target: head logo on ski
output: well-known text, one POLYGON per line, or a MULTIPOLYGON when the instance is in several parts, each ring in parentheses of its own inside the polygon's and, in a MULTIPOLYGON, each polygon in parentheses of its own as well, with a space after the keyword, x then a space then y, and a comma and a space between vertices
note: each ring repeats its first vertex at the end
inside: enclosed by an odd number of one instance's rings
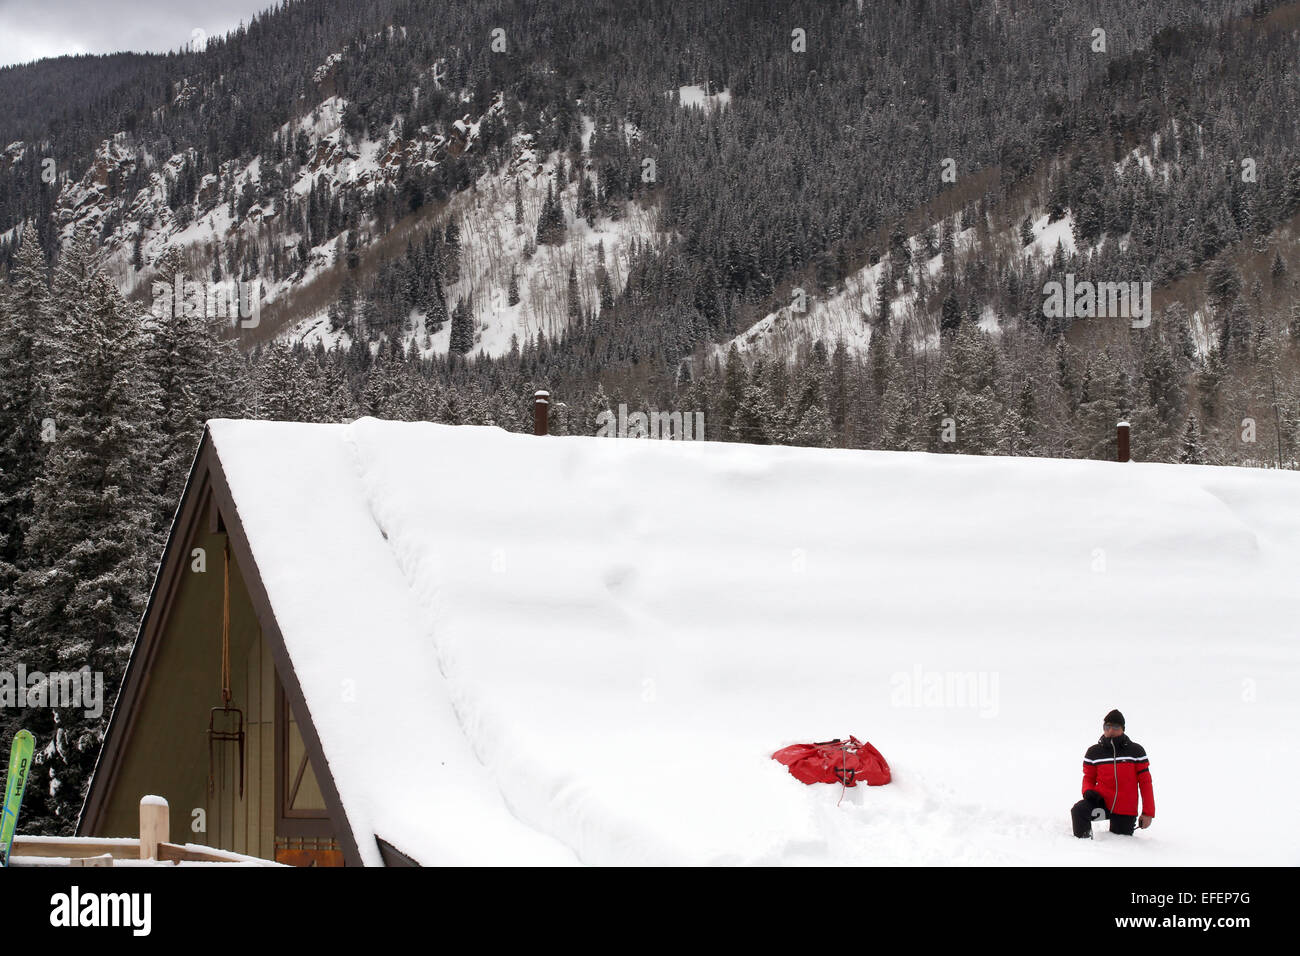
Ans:
POLYGON ((34 751, 34 737, 28 730, 19 730, 12 743, 2 815, 0 819, 0 866, 8 867, 12 845, 16 832, 18 812, 23 796, 34 751))

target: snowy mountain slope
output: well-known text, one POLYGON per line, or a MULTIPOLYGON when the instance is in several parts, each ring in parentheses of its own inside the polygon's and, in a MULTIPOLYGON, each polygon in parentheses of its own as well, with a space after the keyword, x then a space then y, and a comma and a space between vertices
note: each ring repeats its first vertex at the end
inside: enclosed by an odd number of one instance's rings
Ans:
MULTIPOLYGON (((717 347, 717 354, 725 355, 733 341, 741 353, 757 351, 793 359, 800 349, 819 339, 828 344, 843 340, 852 354, 865 354, 870 342, 872 320, 878 320, 880 305, 878 287, 885 270, 894 267, 892 254, 887 253, 876 263, 859 269, 826 295, 815 295, 809 290, 786 306, 765 316, 743 333, 717 347)), ((905 285, 900 264, 894 272, 894 297, 891 301, 889 320, 892 328, 909 328, 919 348, 930 339, 930 319, 921 309, 920 285, 905 285)), ((924 236, 916 235, 906 239, 913 260, 907 269, 913 282, 930 282, 944 272, 943 255, 925 256, 924 236)), ((967 254, 973 245, 975 230, 969 229, 954 234, 954 251, 959 257, 967 254)))
MULTIPOLYGON (((954 263, 947 266, 942 258, 921 252, 932 246, 921 232, 906 239, 912 258, 906 269, 888 252, 877 263, 860 268, 823 296, 808 292, 802 310, 794 302, 766 315, 739 335, 715 348, 714 355, 725 355, 733 341, 741 353, 758 351, 791 359, 818 339, 829 345, 843 339, 850 352, 862 354, 870 343, 872 322, 879 325, 878 285, 885 268, 893 268, 894 283, 889 315, 892 330, 908 329, 918 349, 938 345, 939 313, 933 299, 927 308, 924 297, 948 276, 965 273, 973 254, 991 263, 1019 264, 1023 267, 1058 266, 1074 257, 1084 260, 1101 252, 1110 240, 1122 251, 1128 249, 1131 237, 1128 233, 1109 240, 1105 236, 1081 249, 1076 241, 1075 215, 1067 206, 1062 217, 1054 220, 1037 205, 1030 212, 1031 239, 1025 243, 1017 221, 993 230, 981 243, 973 227, 954 235, 954 263)), ((1134 167, 1162 188, 1170 187, 1172 162, 1161 158, 1163 145, 1177 154, 1186 151, 1205 152, 1203 127, 1186 127, 1171 119, 1164 131, 1153 133, 1111 165, 1118 176, 1134 167)), ((1210 322, 1194 297, 1189 300, 1192 336, 1200 357, 1207 356, 1213 335, 1210 322)), ((979 305, 981 328, 996 333, 1000 321, 993 307, 986 302, 979 305)), ((928 232, 956 228, 952 221, 932 222, 928 232)), ((989 213, 990 226, 997 217, 1005 219, 1008 212, 1004 209, 989 213)), ((1290 241, 1284 233, 1279 241, 1290 241)))
MULTIPOLYGON (((514 335, 521 341, 542 331, 550 338, 556 338, 567 324, 568 305, 567 270, 572 263, 578 276, 582 313, 590 318, 600 312, 596 272, 601 253, 614 295, 625 285, 633 244, 650 242, 657 233, 658 209, 624 202, 619 219, 597 218, 593 227, 577 215, 577 178, 556 192, 564 211, 566 227, 563 243, 537 246, 532 242, 546 193, 559 159, 556 153, 539 162, 527 149, 512 169, 483 177, 473 190, 457 195, 451 207, 461 223, 461 278, 449 288, 449 301, 473 294, 476 335, 475 349, 497 356, 508 351, 514 335), (513 222, 514 180, 520 181, 524 208, 523 224, 513 222), (521 302, 509 307, 506 295, 510 272, 516 273, 521 302)), ((434 351, 446 352, 446 343, 435 336, 434 351)), ((449 327, 439 335, 449 337, 449 327)))
MULTIPOLYGON (((199 179, 192 203, 176 212, 168 202, 186 176, 194 151, 180 151, 162 161, 146 154, 124 133, 104 142, 83 175, 63 179, 55 212, 65 242, 80 228, 105 232, 103 266, 124 291, 148 298, 154 264, 168 247, 178 247, 190 262, 191 281, 207 281, 216 263, 223 278, 257 278, 261 305, 312 301, 311 286, 326 274, 339 270, 345 239, 364 253, 386 228, 364 212, 352 230, 336 226, 330 235, 307 238, 300 218, 313 187, 326 197, 344 195, 363 208, 377 190, 417 173, 430 174, 447 158, 474 150, 484 121, 502 118, 506 107, 500 94, 482 116, 463 115, 444 131, 405 128, 401 117, 367 137, 350 137, 344 127, 348 100, 333 92, 338 53, 321 64, 314 77, 320 101, 281 127, 276 136, 300 159, 278 163, 269 154, 226 164, 199 179), (135 191, 128 185, 143 178, 145 185, 135 191)), ((512 141, 513 161, 496 172, 482 173, 470 188, 452 194, 437 219, 456 218, 462 229, 460 276, 445 286, 448 312, 463 298, 471 307, 475 329, 474 352, 502 355, 516 342, 539 334, 557 337, 569 322, 569 267, 576 271, 582 312, 587 317, 600 312, 599 265, 603 263, 611 295, 624 285, 633 246, 657 240, 657 208, 624 202, 615 216, 586 221, 578 215, 579 178, 575 171, 557 182, 560 154, 538 157, 531 134, 516 133, 512 141), (538 246, 534 238, 549 184, 555 187, 567 227, 561 242, 538 246), (512 273, 518 284, 520 302, 510 306, 506 293, 512 273), (515 182, 519 182, 524 221, 515 222, 515 182)), ((283 340, 346 346, 350 332, 329 329, 326 301, 279 334, 283 340)), ((426 355, 449 351, 450 324, 428 336, 423 314, 412 313, 404 336, 426 355)), ((683 106, 708 110, 725 108, 731 95, 687 86, 680 90, 683 106)), ((440 60, 412 82, 416 103, 423 84, 439 83, 443 68, 440 60)), ((595 123, 584 115, 584 151, 595 123)), ((622 133, 632 142, 639 134, 629 123, 622 133)), ((582 173, 594 181, 594 170, 584 158, 582 173)), ((15 143, 6 153, 19 157, 24 145, 15 143)))
MULTIPOLYGON (((171 199, 195 153, 182 150, 162 160, 147 154, 124 133, 104 142, 82 176, 64 176, 56 204, 56 217, 65 243, 81 228, 104 233, 102 265, 124 292, 148 299, 154 264, 168 248, 177 247, 188 260, 191 281, 207 281, 217 263, 222 278, 257 278, 260 304, 292 303, 328 272, 338 269, 347 229, 306 244, 299 212, 286 204, 290 198, 303 203, 314 186, 334 195, 366 196, 414 170, 432 171, 448 153, 458 155, 474 148, 482 121, 505 110, 500 95, 483 117, 463 116, 443 135, 427 127, 404 131, 401 118, 371 138, 351 138, 343 129, 348 100, 332 91, 342 55, 333 53, 312 76, 320 101, 280 128, 278 135, 306 160, 281 170, 267 154, 223 165, 217 174, 202 175, 188 208, 174 212, 171 199), (143 177, 145 185, 136 191, 127 185, 143 177), (247 192, 258 197, 250 204, 241 200, 247 192)), ((461 299, 469 303, 474 322, 474 350, 497 356, 540 332, 557 338, 570 321, 569 268, 576 272, 581 313, 588 318, 600 313, 602 280, 612 296, 622 291, 634 247, 660 242, 657 206, 624 202, 615 214, 588 222, 578 215, 579 175, 573 170, 558 182, 559 153, 538 157, 531 134, 519 133, 512 140, 514 160, 498 171, 482 174, 470 188, 453 194, 439 218, 455 217, 462 228, 460 277, 445 286, 448 311, 461 299), (538 245, 534 239, 549 184, 554 187, 567 225, 561 242, 538 245), (513 273, 521 301, 509 305, 507 291, 513 273), (524 219, 515 221, 515 183, 519 183, 524 219)), ((279 333, 282 340, 344 347, 352 340, 348 329, 331 330, 324 306, 279 333)), ((426 356, 448 352, 451 324, 430 335, 422 313, 411 313, 405 338, 426 356)), ((730 91, 709 92, 697 83, 668 92, 685 108, 716 112, 730 105, 730 91)), ((372 217, 363 217, 355 229, 357 246, 363 251, 382 234, 372 217)), ((193 106, 207 94, 187 81, 178 84, 173 108, 193 106)), ((595 171, 585 156, 595 123, 584 115, 582 174, 594 181, 595 171)), ((422 84, 441 82, 440 60, 413 84, 416 101, 422 84)), ((624 123, 622 133, 631 144, 640 136, 634 124, 624 123)), ((6 153, 21 157, 24 144, 14 143, 6 153)))
MULTIPOLYGON (((450 200, 446 214, 460 224, 460 276, 444 288, 449 310, 461 299, 471 303, 475 330, 474 351, 499 356, 541 332, 553 340, 563 332, 569 321, 568 271, 571 264, 576 272, 582 314, 589 318, 599 314, 598 269, 603 263, 613 295, 624 287, 634 246, 654 242, 658 234, 658 207, 622 202, 617 219, 600 215, 591 225, 577 214, 579 182, 575 173, 555 193, 563 209, 566 229, 559 243, 538 245, 535 240, 538 222, 549 188, 555 188, 561 154, 538 158, 531 136, 524 134, 514 138, 514 160, 499 171, 486 173, 450 200), (520 302, 510 306, 507 298, 511 274, 517 279, 520 302), (515 219, 516 182, 523 210, 522 223, 515 219)), ((324 313, 304 320, 284 332, 285 341, 323 342, 328 348, 348 340, 346 330, 330 331, 324 313)), ((448 353, 451 324, 428 336, 424 314, 413 313, 407 337, 423 355, 448 353)), ((585 160, 582 175, 592 175, 585 160)))
MULTIPOLYGON (((160 162, 134 147, 126 133, 105 141, 80 179, 68 178, 61 186, 54 213, 64 242, 82 227, 98 232, 109 226, 102 243, 104 268, 126 293, 148 285, 154 276, 150 267, 168 247, 177 247, 195 263, 191 281, 207 281, 214 259, 228 269, 235 249, 251 245, 257 259, 260 301, 270 304, 301 289, 336 263, 346 228, 311 246, 301 267, 284 269, 279 276, 266 266, 277 256, 289 260, 302 237, 301 223, 287 220, 289 195, 303 201, 313 186, 326 186, 332 195, 344 190, 358 198, 372 195, 380 184, 390 185, 413 170, 431 172, 450 154, 459 155, 475 147, 482 121, 503 111, 499 97, 482 117, 462 116, 444 135, 426 127, 405 131, 398 120, 372 138, 350 139, 342 126, 347 100, 332 94, 279 130, 287 142, 300 143, 307 160, 289 177, 284 194, 263 187, 263 176, 274 167, 271 158, 259 155, 244 163, 226 162, 218 173, 202 176, 183 222, 168 204, 169 189, 174 189, 191 154, 181 151, 160 162), (247 191, 264 197, 236 210, 231 207, 247 191), (125 186, 143 171, 148 184, 133 193, 125 186), (135 266, 137 247, 143 268, 135 266)), ((373 218, 363 218, 357 227, 362 248, 376 236, 373 218)))
MULTIPOLYGON (((894 263, 892 253, 885 253, 877 263, 862 267, 826 295, 815 295, 807 289, 800 309, 795 302, 765 316, 740 335, 718 346, 714 353, 724 357, 733 341, 741 353, 757 351, 791 359, 819 338, 829 346, 843 339, 851 354, 865 354, 871 340, 871 323, 879 319, 879 284, 886 269, 893 268, 894 286, 889 315, 890 329, 908 329, 917 348, 936 347, 939 336, 939 315, 923 305, 924 292, 933 289, 946 273, 943 254, 927 255, 923 233, 906 239, 912 261, 906 265, 909 281, 903 282, 904 265, 894 263)), ((1016 229, 1003 230, 989 240, 998 250, 1014 252, 1019 247, 1022 260, 1049 263, 1059 249, 1066 257, 1075 253, 1072 216, 1068 214, 1051 223, 1047 214, 1039 214, 1032 222, 1033 240, 1023 247, 1016 229)), ((977 246, 977 231, 974 227, 953 232, 954 264, 960 269, 972 255, 988 255, 977 246)), ((997 321, 990 308, 985 310, 980 323, 988 331, 997 331, 997 321)), ((957 228, 950 222, 939 222, 934 228, 957 228)))
MULTIPOLYGON (((585 863, 792 863, 1116 865, 1300 863, 1300 843, 1281 827, 1296 780, 1300 674, 1294 570, 1300 551, 1295 475, 1240 469, 572 438, 541 440, 491 429, 361 420, 348 427, 219 422, 214 433, 245 521, 265 522, 272 602, 301 618, 302 636, 287 635, 335 772, 366 788, 364 821, 415 855, 436 861, 453 840, 500 848, 520 821, 546 840, 514 846, 513 862, 551 860, 559 843, 585 863), (1090 844, 1070 836, 1067 810, 1079 796, 1082 756, 1112 706, 1126 712, 1129 734, 1150 752, 1157 807, 1155 826, 1128 841, 1103 832, 1090 844), (781 745, 851 733, 880 747, 895 772, 891 786, 847 791, 801 785, 769 757, 781 745), (335 698, 343 674, 425 688, 365 704, 390 722, 376 758, 406 767, 389 780, 368 779, 335 698), (466 746, 479 764, 462 783, 480 795, 495 790, 510 814, 476 813, 472 836, 405 788, 466 746), (366 622, 367 588, 319 601, 318 581, 347 572, 381 583, 383 620, 366 622), (293 529, 324 509, 340 517, 328 540, 304 549, 293 529), (427 726, 415 712, 445 698, 456 720, 427 726), (1207 808, 1232 814, 1232 826, 1205 826, 1207 808), (284 467, 277 489, 255 479, 260 469, 284 467), (275 501, 307 488, 311 501, 275 501)), ((472 801, 449 794, 453 811, 472 801)))

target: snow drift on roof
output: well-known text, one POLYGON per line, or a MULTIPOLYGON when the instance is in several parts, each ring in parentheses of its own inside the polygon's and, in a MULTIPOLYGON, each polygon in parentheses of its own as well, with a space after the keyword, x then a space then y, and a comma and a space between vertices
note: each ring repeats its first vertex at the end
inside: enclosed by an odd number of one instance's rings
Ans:
POLYGON ((598 438, 532 438, 495 429, 360 420, 348 426, 214 421, 211 434, 363 856, 376 864, 375 833, 422 862, 1162 864, 1300 863, 1300 841, 1276 826, 1294 789, 1300 669, 1294 577, 1300 532, 1297 475, 1227 468, 865 452, 598 438), (1081 757, 1114 706, 1150 754, 1158 822, 1127 844, 1117 837, 1081 846, 1069 833, 1068 808, 1079 796, 1081 757), (893 767, 894 784, 849 791, 800 785, 769 755, 784 744, 852 734, 877 745, 893 767), (1231 827, 1204 827, 1205 803, 1236 811, 1231 827), (1208 762, 1235 767, 1206 786, 1208 762))

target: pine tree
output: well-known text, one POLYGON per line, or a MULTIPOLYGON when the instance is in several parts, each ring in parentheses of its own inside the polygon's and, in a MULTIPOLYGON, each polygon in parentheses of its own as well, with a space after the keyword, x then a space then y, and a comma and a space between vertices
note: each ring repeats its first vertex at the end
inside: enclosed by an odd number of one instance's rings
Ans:
POLYGON ((451 352, 463 355, 468 353, 473 348, 474 334, 471 310, 464 300, 457 301, 452 317, 449 348, 451 352))
POLYGON ((535 233, 535 241, 538 246, 549 244, 551 235, 550 226, 554 198, 553 189, 548 182, 548 191, 539 215, 535 233))
POLYGON ((612 306, 614 297, 611 281, 605 262, 605 251, 602 239, 597 245, 596 283, 600 310, 602 314, 612 306))
POLYGON ((1223 307, 1232 303, 1240 293, 1242 286, 1241 276, 1227 259, 1220 259, 1210 268, 1206 279, 1207 289, 1212 300, 1218 307, 1223 307))
POLYGON ((1104 350, 1086 364, 1077 421, 1082 450, 1086 457, 1103 460, 1113 460, 1115 453, 1115 426, 1117 421, 1130 419, 1133 414, 1133 407, 1129 397, 1129 383, 1126 371, 1110 350, 1104 350))
POLYGON ((338 318, 339 328, 345 330, 357 338, 361 338, 360 331, 354 327, 356 307, 358 292, 356 284, 351 275, 346 275, 340 286, 338 297, 338 318))
POLYGON ((359 416, 359 411, 345 372, 340 360, 340 355, 336 349, 323 363, 319 379, 323 413, 322 420, 330 422, 350 422, 359 416))
POLYGON ((24 562, 26 532, 32 517, 34 482, 42 467, 47 446, 42 440, 42 425, 46 416, 49 352, 45 338, 53 312, 44 259, 32 222, 25 222, 11 273, 9 290, 0 289, 0 643, 6 643, 11 636, 10 623, 16 595, 13 588, 24 562))
POLYGON ((830 447, 832 443, 833 429, 829 416, 821 406, 815 404, 809 406, 791 429, 789 440, 790 444, 806 447, 830 447))
POLYGON ((962 326, 962 312, 961 307, 954 293, 950 291, 945 297, 942 303, 940 328, 942 333, 947 334, 956 332, 962 326))
POLYGON ((744 399, 744 394, 749 382, 748 370, 734 341, 729 348, 722 388, 722 396, 720 405, 721 417, 720 426, 722 435, 730 434, 730 427, 744 399))
POLYGON ((443 273, 448 284, 455 283, 459 279, 461 266, 460 257, 460 229, 456 217, 450 217, 444 230, 442 251, 443 263, 443 273))
POLYGON ((1201 439, 1199 425, 1194 412, 1189 415, 1183 435, 1179 457, 1180 463, 1205 464, 1205 452, 1201 439))
POLYGON ((581 300, 574 261, 571 261, 567 284, 567 318, 570 327, 575 328, 582 326, 583 318, 581 300))
POLYGON ((915 426, 913 410, 902 381, 896 377, 889 381, 884 393, 881 405, 881 444, 886 450, 913 450, 913 435, 915 426))
POLYGON ((889 239, 889 251, 893 267, 900 271, 904 271, 911 262, 911 249, 901 223, 896 223, 891 231, 889 239))
MULTIPOLYGON (((277 421, 315 421, 318 398, 310 389, 301 365, 289 349, 280 343, 274 342, 260 352, 256 359, 252 379, 253 397, 249 403, 251 416, 259 419, 277 421)), ((353 350, 369 354, 369 346, 362 341, 353 344, 353 350)))
POLYGON ((578 203, 577 211, 579 216, 587 221, 590 226, 594 227, 597 211, 594 191, 590 179, 585 173, 579 172, 578 203))
POLYGON ((996 400, 989 388, 976 393, 962 389, 958 394, 954 407, 953 417, 959 428, 957 447, 963 454, 997 454, 999 441, 1008 437, 999 433, 999 427, 1005 423, 1007 415, 996 400))
POLYGON ((849 358, 847 345, 841 337, 837 341, 831 360, 828 384, 828 412, 837 445, 845 446, 847 441, 847 426, 849 399, 849 358))
POLYGON ((602 428, 607 432, 616 426, 611 421, 615 415, 611 400, 602 385, 598 382, 595 392, 588 403, 586 419, 584 423, 586 427, 585 434, 596 435, 601 432, 602 428))
POLYGON ((405 364, 390 357, 373 366, 362 389, 360 404, 365 414, 388 420, 412 420, 416 419, 414 403, 416 388, 407 374, 405 364))
MULTIPOLYGON (((85 667, 102 674, 110 700, 118 687, 147 598, 161 543, 155 528, 156 392, 146 368, 140 322, 107 279, 89 267, 89 252, 81 241, 65 254, 53 287, 59 311, 52 338, 49 412, 57 430, 34 490, 34 511, 26 542, 30 564, 17 585, 23 595, 16 636, 30 670, 65 671, 85 667)), ((70 832, 79 811, 109 715, 88 719, 81 708, 60 707, 33 711, 32 731, 48 743, 34 761, 32 822, 44 832, 70 832)))
POLYGON ((943 257, 942 264, 945 271, 951 269, 954 263, 956 252, 955 224, 950 224, 945 218, 940 245, 940 252, 943 257))
POLYGON ((868 347, 868 364, 873 392, 877 398, 882 398, 893 376, 893 357, 888 324, 873 328, 868 347))
POLYGON ((443 288, 439 276, 435 273, 433 277, 433 283, 429 294, 424 306, 426 317, 425 328, 431 334, 439 332, 449 317, 447 311, 443 288))
POLYGON ((877 315, 877 322, 882 329, 888 329, 892 312, 891 304, 895 291, 895 284, 892 260, 887 260, 881 268, 876 287, 877 315))
POLYGON ((771 444, 773 440, 772 433, 776 424, 774 403, 766 388, 760 383, 752 383, 745 388, 741 400, 731 421, 730 436, 732 440, 753 444, 771 444))
POLYGON ((563 241, 566 225, 562 207, 560 201, 556 198, 553 187, 548 183, 548 190, 538 222, 536 234, 536 241, 538 245, 549 244, 557 244, 563 241))
POLYGON ((1221 319, 1219 337, 1219 353, 1224 360, 1230 362, 1240 358, 1245 353, 1251 338, 1251 322, 1242 303, 1235 302, 1227 307, 1221 319))
MULTIPOLYGON (((206 308, 197 311, 183 294, 155 300, 147 348, 148 364, 158 386, 158 423, 160 436, 158 493, 165 506, 159 517, 166 523, 180 498, 205 423, 209 418, 224 417, 241 411, 231 399, 239 393, 236 381, 237 358, 234 343, 221 341, 216 318, 208 316, 206 308)), ((183 290, 187 281, 182 270, 182 261, 176 250, 169 250, 159 263, 156 281, 165 282, 172 290, 183 290)))

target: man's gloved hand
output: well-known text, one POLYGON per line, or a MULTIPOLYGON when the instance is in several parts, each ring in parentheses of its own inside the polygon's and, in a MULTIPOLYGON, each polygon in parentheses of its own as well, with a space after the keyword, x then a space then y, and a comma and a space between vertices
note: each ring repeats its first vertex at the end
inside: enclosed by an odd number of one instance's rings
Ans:
POLYGON ((1139 828, 1145 829, 1149 827, 1153 821, 1153 817, 1144 814, 1139 817, 1139 828))
POLYGON ((1100 821, 1105 819, 1105 810, 1099 807, 1093 809, 1091 812, 1091 819, 1095 821, 1100 821))

